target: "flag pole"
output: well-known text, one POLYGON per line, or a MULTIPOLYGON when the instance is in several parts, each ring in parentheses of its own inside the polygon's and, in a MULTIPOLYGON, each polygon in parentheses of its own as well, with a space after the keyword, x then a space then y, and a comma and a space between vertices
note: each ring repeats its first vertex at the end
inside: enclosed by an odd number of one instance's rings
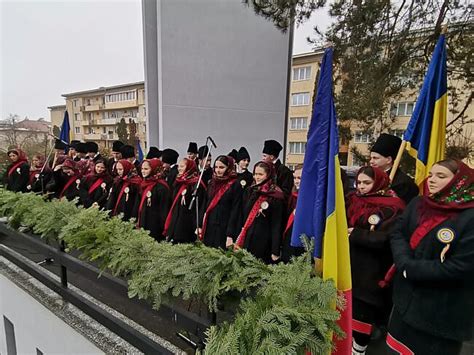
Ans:
MULTIPOLYGON (((391 182, 393 179, 399 166, 403 153, 406 148, 407 141, 403 140, 398 152, 390 173, 389 177, 391 182)), ((441 26, 441 33, 442 35, 447 33, 448 24, 444 24, 442 25, 441 26)))
POLYGON ((406 147, 407 142, 404 139, 401 144, 395 160, 391 169, 390 176, 389 174, 390 181, 393 181, 393 179, 399 166, 404 151, 406 147))

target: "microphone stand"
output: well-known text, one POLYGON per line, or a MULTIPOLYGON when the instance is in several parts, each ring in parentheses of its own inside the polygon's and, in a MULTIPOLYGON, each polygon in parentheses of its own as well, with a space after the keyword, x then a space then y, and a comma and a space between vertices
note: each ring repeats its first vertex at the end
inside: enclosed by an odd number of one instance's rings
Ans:
MULTIPOLYGON (((195 204, 196 212, 196 227, 197 235, 199 238, 199 197, 197 196, 198 192, 198 189, 201 183, 203 175, 205 170, 203 166, 193 192, 192 194, 192 198, 189 206, 189 210, 193 209, 193 204, 195 204)), ((208 149, 208 151, 204 161, 206 162, 210 155, 213 146, 214 145, 210 144, 209 137, 207 137, 206 140, 206 146, 208 149)), ((198 168, 199 170, 199 165, 198 168)))

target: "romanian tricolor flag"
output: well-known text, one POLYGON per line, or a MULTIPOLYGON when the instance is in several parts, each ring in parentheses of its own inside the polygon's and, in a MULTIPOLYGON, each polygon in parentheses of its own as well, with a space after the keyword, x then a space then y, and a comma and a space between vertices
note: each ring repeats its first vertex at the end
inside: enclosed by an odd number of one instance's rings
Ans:
POLYGON ((416 168, 415 181, 419 187, 423 181, 428 175, 430 169, 434 163, 444 158, 446 142, 447 102, 447 71, 446 64, 447 58, 445 40, 445 36, 443 33, 439 39, 434 51, 425 79, 412 116, 402 139, 407 142, 407 148, 409 152, 416 160, 416 168))
POLYGON ((352 313, 351 276, 348 232, 342 182, 338 154, 339 148, 337 122, 333 94, 332 64, 333 60, 333 48, 327 48, 322 61, 317 93, 313 109, 312 118, 309 130, 301 182, 298 197, 291 244, 295 246, 301 246, 300 236, 304 234, 315 239, 315 246, 314 255, 319 266, 322 270, 323 279, 333 279, 337 288, 346 300, 346 307, 341 313, 339 325, 346 334, 346 338, 336 342, 336 354, 351 354, 352 344, 352 313))
POLYGON ((70 125, 68 111, 66 110, 64 114, 63 122, 61 126, 60 136, 59 137, 62 141, 66 143, 70 143, 70 125))

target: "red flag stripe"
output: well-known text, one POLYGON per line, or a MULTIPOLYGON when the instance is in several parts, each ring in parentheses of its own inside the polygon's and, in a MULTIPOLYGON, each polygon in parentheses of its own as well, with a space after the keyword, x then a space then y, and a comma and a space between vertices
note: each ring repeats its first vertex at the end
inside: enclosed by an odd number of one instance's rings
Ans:
POLYGON ((412 351, 404 344, 392 337, 390 333, 387 334, 386 342, 388 346, 392 349, 396 351, 401 355, 414 355, 414 352, 412 351))
POLYGON ((372 324, 367 323, 353 319, 352 320, 352 329, 360 333, 370 335, 372 331, 372 324))

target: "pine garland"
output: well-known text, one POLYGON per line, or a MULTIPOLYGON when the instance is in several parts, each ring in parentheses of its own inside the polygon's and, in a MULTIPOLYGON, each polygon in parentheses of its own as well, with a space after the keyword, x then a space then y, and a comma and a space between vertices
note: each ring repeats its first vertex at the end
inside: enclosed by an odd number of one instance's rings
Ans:
POLYGON ((340 313, 331 307, 335 300, 339 308, 343 306, 332 281, 324 281, 314 275, 309 252, 305 255, 294 259, 292 263, 270 266, 263 263, 244 250, 234 252, 206 247, 202 244, 182 244, 158 243, 143 229, 137 230, 133 222, 124 222, 118 217, 109 218, 108 213, 95 208, 84 209, 72 201, 59 200, 47 201, 39 195, 15 193, 0 189, 0 215, 7 216, 9 225, 13 228, 27 226, 43 238, 64 240, 69 248, 81 251, 81 258, 98 262, 102 271, 107 270, 128 279, 129 296, 150 300, 157 309, 166 298, 175 297, 198 299, 207 303, 210 311, 216 311, 218 302, 239 294, 241 300, 238 313, 233 323, 225 323, 208 329, 206 353, 221 354, 237 353, 242 354, 303 353, 308 350, 315 354, 327 353, 332 345, 330 334, 343 335, 336 323, 340 313))

